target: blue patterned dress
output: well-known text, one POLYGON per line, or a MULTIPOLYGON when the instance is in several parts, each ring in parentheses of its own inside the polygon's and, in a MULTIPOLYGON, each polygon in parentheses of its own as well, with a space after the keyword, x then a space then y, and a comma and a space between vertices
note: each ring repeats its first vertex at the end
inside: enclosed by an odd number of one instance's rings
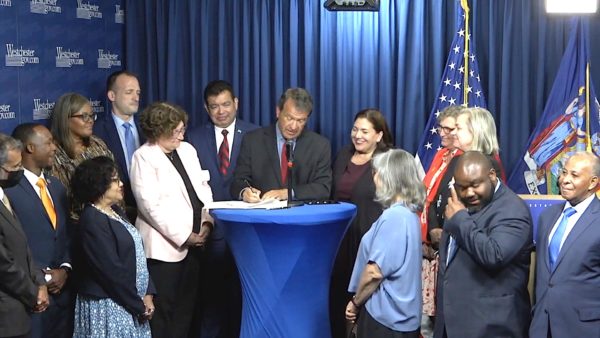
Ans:
MULTIPOLYGON (((149 323, 147 322, 140 324, 134 316, 110 298, 96 299, 78 295, 75 310, 75 325, 73 337, 98 338, 102 337, 111 338, 151 338, 151 333, 149 323)), ((128 231, 134 240, 136 256, 136 287, 139 295, 141 299, 146 293, 149 281, 149 275, 141 237, 136 228, 128 222, 120 218, 116 218, 109 215, 113 219, 119 221, 128 231)))

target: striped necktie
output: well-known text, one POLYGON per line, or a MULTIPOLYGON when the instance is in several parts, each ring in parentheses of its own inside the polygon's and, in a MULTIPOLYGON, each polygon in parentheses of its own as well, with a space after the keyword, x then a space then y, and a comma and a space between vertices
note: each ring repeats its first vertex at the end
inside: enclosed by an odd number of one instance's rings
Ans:
POLYGON ((219 158, 220 164, 219 169, 220 173, 224 176, 226 175, 230 164, 229 153, 229 146, 227 137, 228 133, 229 132, 225 129, 224 128, 221 132, 223 136, 223 140, 219 148, 218 156, 219 158))

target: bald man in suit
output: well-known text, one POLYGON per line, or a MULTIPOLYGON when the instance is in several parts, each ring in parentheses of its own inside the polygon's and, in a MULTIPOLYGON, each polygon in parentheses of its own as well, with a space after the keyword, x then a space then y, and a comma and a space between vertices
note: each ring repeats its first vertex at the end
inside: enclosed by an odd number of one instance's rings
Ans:
POLYGON ((561 195, 567 202, 554 205, 545 210, 539 217, 537 234, 535 300, 533 317, 529 332, 531 338, 600 337, 600 294, 597 290, 600 286, 600 202, 595 193, 598 189, 600 173, 600 160, 595 154, 588 152, 577 152, 569 158, 562 169, 558 181, 561 195))

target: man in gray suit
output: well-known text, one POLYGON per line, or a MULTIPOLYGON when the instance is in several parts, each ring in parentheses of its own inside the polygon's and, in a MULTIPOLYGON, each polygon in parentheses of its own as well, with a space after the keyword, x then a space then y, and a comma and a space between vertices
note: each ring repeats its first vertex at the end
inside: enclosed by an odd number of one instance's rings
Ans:
POLYGON ((27 238, 18 219, 13 212, 10 201, 6 196, 3 189, 15 186, 23 175, 23 169, 21 163, 21 152, 22 146, 20 142, 4 134, 0 134, 0 337, 26 337, 30 330, 30 311, 37 312, 43 312, 49 304, 48 292, 41 269, 34 265, 27 243, 27 238))
POLYGON ((530 318, 529 295, 527 289, 532 241, 531 217, 528 208, 522 200, 499 180, 489 158, 480 152, 470 151, 459 157, 454 172, 454 185, 445 212, 444 231, 440 245, 440 267, 438 281, 437 308, 434 337, 438 338, 447 337, 451 338, 526 337, 530 318))
POLYGON ((595 193, 598 188, 598 179, 600 175, 600 160, 595 154, 588 152, 578 152, 571 156, 564 165, 558 180, 561 196, 567 201, 548 208, 539 217, 537 236, 536 281, 535 291, 536 303, 529 333, 531 338, 544 337, 596 337, 600 336, 600 244, 600 202, 595 193))

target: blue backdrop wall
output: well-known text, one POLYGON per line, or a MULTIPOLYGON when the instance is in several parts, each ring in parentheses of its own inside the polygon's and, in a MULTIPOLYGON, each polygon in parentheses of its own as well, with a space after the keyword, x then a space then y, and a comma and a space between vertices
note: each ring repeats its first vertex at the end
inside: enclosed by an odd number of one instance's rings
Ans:
POLYGON ((101 114, 105 108, 105 80, 110 73, 121 68, 123 64, 123 49, 124 13, 121 0, 0 0, 0 46, 2 50, 0 65, 0 132, 10 133, 14 127, 20 123, 34 121, 46 123, 56 99, 65 92, 75 91, 89 98, 95 111, 101 114))
MULTIPOLYGON (((66 91, 77 91, 90 98, 98 113, 105 110, 104 82, 108 74, 124 66, 138 73, 142 90, 142 107, 155 100, 168 100, 182 105, 191 115, 190 124, 195 125, 208 121, 202 103, 202 90, 209 81, 219 78, 232 82, 240 98, 240 115, 248 121, 263 125, 273 122, 275 101, 284 89, 291 86, 305 86, 315 97, 315 113, 309 127, 329 137, 335 151, 348 142, 353 114, 365 107, 379 107, 390 123, 396 144, 415 153, 435 98, 456 26, 456 0, 381 0, 380 12, 330 12, 323 8, 322 0, 0 0, 0 120, 0 132, 8 133, 19 123, 38 119, 44 122, 57 97, 66 91)), ((544 0, 469 0, 471 7, 473 46, 479 62, 482 84, 489 108, 496 118, 502 156, 508 173, 522 154, 524 147, 542 112, 566 45, 569 29, 568 18, 544 13, 544 0)), ((600 60, 600 35, 591 34, 592 61, 600 60)), ((592 62, 592 79, 600 89, 600 66, 592 62)), ((600 30, 600 14, 591 15, 591 33, 600 30)))

